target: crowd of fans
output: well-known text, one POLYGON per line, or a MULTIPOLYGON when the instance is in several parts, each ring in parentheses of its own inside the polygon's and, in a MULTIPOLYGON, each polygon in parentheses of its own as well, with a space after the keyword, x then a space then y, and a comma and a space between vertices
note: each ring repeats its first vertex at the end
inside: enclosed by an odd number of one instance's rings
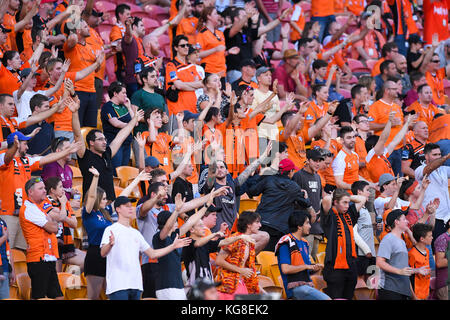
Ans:
POLYGON ((77 266, 86 282, 88 299, 135 300, 145 298, 166 300, 207 299, 233 300, 239 296, 268 294, 261 281, 263 270, 257 269, 259 254, 272 253, 278 266, 284 299, 314 300, 353 299, 356 288, 369 286, 380 300, 435 299, 448 300, 448 265, 450 233, 450 111, 448 94, 450 69, 449 1, 413 0, 255 0, 157 0, 139 3, 72 0, 0 0, 0 204, 0 299, 9 299, 10 286, 17 284, 12 249, 25 252, 32 299, 64 299, 57 274, 69 265, 77 266), (122 167, 134 167, 136 173, 119 189, 116 185, 122 167), (148 22, 157 9, 164 13, 152 28, 148 22), (326 286, 320 289, 311 277, 319 275, 326 286), (81 171, 82 181, 76 184, 73 169, 81 171), (251 210, 244 209, 250 198, 258 204, 251 210), (80 218, 83 232, 74 241, 80 218))

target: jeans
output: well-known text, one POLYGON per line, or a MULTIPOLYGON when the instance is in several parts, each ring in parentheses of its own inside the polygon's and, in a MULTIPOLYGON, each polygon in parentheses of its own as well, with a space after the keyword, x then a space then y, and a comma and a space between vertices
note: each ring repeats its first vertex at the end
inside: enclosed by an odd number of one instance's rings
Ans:
POLYGON ((114 169, 114 171, 117 167, 122 166, 128 166, 129 164, 131 153, 131 144, 126 142, 122 144, 122 145, 114 156, 111 160, 112 165, 114 169))
POLYGON ((324 293, 314 288, 307 285, 301 285, 303 286, 296 287, 292 290, 294 298, 297 300, 330 300, 330 297, 324 293))
POLYGON ((389 155, 388 160, 390 163, 395 176, 400 175, 398 176, 403 176, 401 169, 401 155, 402 157, 401 149, 396 149, 398 150, 394 150, 390 156, 389 155))
POLYGON ((328 28, 331 23, 335 21, 335 16, 333 15, 329 15, 331 16, 317 17, 311 17, 311 22, 318 22, 320 26, 319 39, 319 41, 321 44, 324 38, 328 33, 328 28))
MULTIPOLYGON (((449 152, 450 154, 450 140, 448 139, 442 139, 444 140, 437 141, 436 144, 440 146, 442 156, 446 156, 449 152)), ((443 164, 446 166, 450 166, 450 159, 443 164)))
POLYGON ((79 119, 81 127, 90 127, 97 128, 97 115, 99 107, 97 104, 97 97, 96 93, 77 91, 77 94, 80 100, 80 107, 78 111, 79 119))
POLYGON ((7 272, 3 272, 3 276, 6 278, 4 280, 0 280, 0 300, 6 299, 10 297, 9 290, 9 273, 7 272))
POLYGON ((407 55, 407 51, 405 43, 406 43, 405 35, 396 35, 394 38, 394 42, 397 44, 399 53, 405 56, 407 55))
POLYGON ((125 290, 120 290, 112 293, 107 296, 111 300, 140 300, 142 291, 137 289, 127 289, 125 290))

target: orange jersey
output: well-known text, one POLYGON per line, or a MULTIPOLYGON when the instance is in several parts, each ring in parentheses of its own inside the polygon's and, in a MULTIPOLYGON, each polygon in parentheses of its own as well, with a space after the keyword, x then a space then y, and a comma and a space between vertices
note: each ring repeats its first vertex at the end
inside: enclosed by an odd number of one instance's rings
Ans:
POLYGON ((445 97, 444 84, 443 79, 447 78, 446 77, 446 73, 445 68, 442 68, 437 71, 435 75, 432 75, 428 70, 425 74, 426 79, 427 83, 431 88, 433 93, 433 100, 437 105, 441 105, 445 104, 445 97))
POLYGON ((326 0, 311 0, 311 16, 314 17, 323 17, 333 15, 335 14, 334 1, 326 0))
MULTIPOLYGON (((319 171, 319 172, 324 179, 324 180, 327 184, 335 186, 336 184, 332 167, 328 166, 327 168, 320 170, 319 171)), ((342 146, 336 139, 332 139, 330 142, 329 151, 333 153, 335 158, 341 149, 343 147, 342 146)), ((311 148, 324 148, 326 144, 325 140, 319 139, 321 140, 315 140, 311 142, 311 148)))
POLYGON ((364 10, 366 3, 366 1, 364 0, 345 0, 345 2, 344 4, 347 9, 347 10, 351 12, 357 16, 360 16, 364 10))
MULTIPOLYGON (((20 122, 16 122, 18 121, 14 118, 7 118, 3 116, 0 116, 0 125, 1 129, 0 134, 0 141, 4 141, 6 140, 8 135, 20 129, 24 129, 26 126, 26 121, 20 122)), ((6 152, 6 150, 4 150, 0 153, 6 152)))
MULTIPOLYGON (((298 3, 293 6, 293 11, 292 16, 290 21, 296 24, 298 28, 302 31, 303 31, 306 21, 305 13, 303 9, 300 4, 301 3, 298 3)), ((290 36, 290 40, 294 42, 300 39, 301 35, 296 29, 292 28, 291 27, 292 30, 290 36)))
POLYGON ((333 172, 335 177, 338 176, 343 176, 343 182, 350 184, 354 182, 359 180, 359 158, 357 154, 353 151, 349 153, 342 148, 335 158, 332 164, 333 172))
MULTIPOLYGON (((198 73, 195 64, 184 64, 176 58, 166 64, 166 90, 172 85, 174 81, 179 80, 183 82, 192 82, 196 81, 201 80, 201 76, 198 73)), ((196 105, 197 103, 197 99, 195 91, 182 91, 178 90, 178 100, 174 102, 167 99, 167 103, 170 115, 175 115, 180 112, 187 110, 193 113, 197 113, 196 105)))
MULTIPOLYGON (((182 160, 184 155, 188 152, 189 148, 193 148, 194 146, 194 139, 190 136, 188 137, 183 139, 182 143, 175 144, 172 150, 172 159, 176 159, 180 161, 182 160)), ((191 159, 191 164, 193 168, 193 172, 192 175, 186 178, 187 181, 193 184, 198 184, 198 173, 196 164, 194 156, 196 155, 192 154, 191 159)))
MULTIPOLYGON (((402 111, 401 107, 394 103, 389 104, 380 99, 373 103, 369 108, 368 117, 369 115, 369 121, 379 124, 385 124, 388 122, 389 116, 390 111, 396 111, 396 117, 400 119, 402 124, 404 123, 403 111, 402 111)), ((391 142, 396 135, 401 129, 402 125, 397 125, 399 126, 392 127, 388 138, 385 145, 386 146, 391 142)), ((373 132, 377 135, 380 135, 383 129, 379 130, 373 132)), ((396 147, 396 150, 401 148, 403 145, 403 143, 399 143, 396 147)))
POLYGON ((413 109, 418 116, 417 121, 422 121, 426 123, 429 129, 431 126, 432 122, 435 115, 439 113, 443 113, 445 112, 440 112, 438 108, 434 105, 430 103, 429 105, 425 107, 418 101, 418 100, 413 103, 407 108, 407 112, 411 112, 413 109))
POLYGON ((53 206, 48 202, 41 204, 37 204, 29 200, 26 200, 20 209, 19 218, 24 237, 28 245, 26 257, 27 263, 43 261, 56 261, 56 258, 59 258, 57 239, 55 234, 47 232, 43 227, 47 222, 47 214, 46 210, 53 206), (54 258, 54 260, 47 260, 50 258, 54 258))
POLYGON ((6 165, 4 162, 4 154, 0 154, 0 185, 2 186, 0 194, 1 204, 1 214, 10 215, 17 214, 19 209, 22 207, 24 198, 26 197, 25 189, 25 184, 31 177, 31 172, 40 170, 40 157, 16 157, 6 165))
POLYGON ((372 77, 374 77, 380 74, 381 70, 380 72, 380 65, 386 60, 383 56, 382 59, 381 57, 373 67, 371 74, 372 77))
MULTIPOLYGON (((46 121, 50 123, 54 123, 54 131, 72 131, 72 113, 68 107, 65 107, 61 113, 57 112, 52 115, 48 120, 46 121)), ((54 99, 49 103, 52 105, 58 102, 61 98, 64 92, 64 84, 62 84, 60 88, 50 98, 54 99)), ((72 80, 75 84, 76 72, 66 72, 65 78, 72 80)), ((44 85, 44 91, 54 87, 48 80, 44 85)))
POLYGON ((144 138, 147 142, 145 147, 147 156, 153 156, 158 159, 161 165, 161 168, 165 170, 168 175, 173 172, 173 165, 171 157, 171 150, 173 147, 173 142, 171 136, 163 132, 159 133, 156 137, 156 141, 152 143, 148 143, 149 132, 145 130, 142 134, 142 138, 144 138))
MULTIPOLYGON (((200 52, 208 50, 215 48, 220 45, 225 46, 225 38, 222 32, 218 30, 214 30, 213 32, 206 28, 205 28, 197 34, 197 44, 199 47, 200 52)), ((201 64, 205 64, 204 68, 206 73, 212 73, 219 74, 220 77, 225 77, 227 69, 226 66, 225 53, 225 49, 211 54, 201 59, 201 64)))
POLYGON ((449 38, 450 34, 448 28, 448 13, 449 5, 447 1, 442 1, 423 0, 424 26, 423 34, 423 38, 426 44, 432 45, 432 38, 433 34, 439 34, 439 41, 443 41, 449 38))
MULTIPOLYGON (((86 68, 92 64, 96 62, 96 52, 97 48, 91 45, 86 41, 85 45, 78 43, 72 48, 69 48, 66 41, 63 47, 64 53, 66 58, 71 60, 69 71, 73 72, 77 72, 82 70, 86 68)), ((95 73, 92 73, 83 79, 74 83, 75 89, 77 91, 96 93, 95 88, 94 81, 95 73)))
POLYGON ((284 129, 281 129, 279 135, 279 142, 285 142, 287 146, 288 154, 289 159, 293 161, 295 165, 300 169, 304 167, 306 160, 306 151, 304 135, 302 130, 300 130, 294 135, 290 135, 286 140, 283 136, 284 129))
POLYGON ((378 183, 380 176, 385 173, 389 173, 394 176, 394 172, 393 171, 390 163, 387 158, 387 155, 383 154, 384 155, 376 155, 372 148, 366 156, 366 167, 369 173, 370 177, 370 181, 375 182, 373 183, 378 183))
MULTIPOLYGON (((91 45, 94 49, 95 51, 99 51, 103 49, 102 48, 104 44, 103 40, 95 29, 91 28, 90 29, 90 37, 86 38, 86 42, 91 45)), ((102 80, 105 78, 106 60, 105 58, 99 69, 94 74, 95 77, 102 80)))
MULTIPOLYGON (((359 53, 357 49, 358 47, 362 47, 367 54, 371 59, 378 59, 382 48, 386 42, 386 41, 382 34, 375 30, 369 30, 366 36, 361 40, 355 43, 351 48, 351 55, 353 59, 357 59, 360 57, 359 53)), ((379 73, 379 64, 377 73, 379 73)))
POLYGON ((359 136, 356 137, 355 146, 355 151, 358 155, 359 157, 359 161, 360 165, 365 163, 365 166, 359 169, 359 175, 360 175, 367 180, 371 180, 369 172, 367 167, 366 160, 367 152, 365 146, 365 141, 359 136))
POLYGON ((125 26, 120 23, 118 23, 112 27, 110 33, 109 37, 111 42, 114 42, 118 40, 121 40, 123 37, 126 29, 125 26))
POLYGON ((311 126, 317 121, 317 119, 322 117, 327 113, 328 109, 328 103, 324 102, 322 106, 319 106, 315 100, 311 101, 310 105, 304 115, 305 118, 303 128, 303 135, 308 141, 308 131, 311 126))
MULTIPOLYGON (((430 286, 431 274, 425 275, 425 276, 419 273, 416 273, 410 276, 411 284, 413 288, 414 292, 418 299, 423 300, 427 299, 430 291, 430 286)), ((421 252, 414 246, 408 253, 408 263, 411 268, 430 267, 429 262, 429 250, 425 247, 425 253, 421 252)))
POLYGON ((194 46, 197 42, 196 38, 197 34, 197 30, 198 18, 194 17, 189 17, 187 18, 183 18, 177 26, 176 29, 176 35, 184 35, 188 38, 188 42, 194 46))
POLYGON ((16 32, 15 34, 14 28, 17 22, 16 23, 15 13, 13 14, 6 12, 3 19, 3 26, 8 29, 11 29, 11 32, 7 33, 7 38, 6 43, 11 50, 17 51, 16 36, 16 32))
POLYGON ((20 87, 22 83, 21 83, 19 75, 17 73, 13 73, 10 71, 2 64, 1 66, 0 64, 0 92, 4 94, 8 94, 12 95, 14 91, 18 90, 20 87))
POLYGON ((446 114, 438 118, 433 120, 431 125, 429 128, 429 142, 435 143, 440 140, 449 139, 450 139, 450 114, 446 114))

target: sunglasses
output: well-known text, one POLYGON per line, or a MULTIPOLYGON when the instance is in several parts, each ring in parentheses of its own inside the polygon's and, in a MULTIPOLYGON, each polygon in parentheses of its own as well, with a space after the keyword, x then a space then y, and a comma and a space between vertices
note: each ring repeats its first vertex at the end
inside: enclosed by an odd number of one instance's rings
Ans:
POLYGON ((189 44, 180 44, 182 45, 178 45, 178 47, 184 48, 188 47, 189 44))
POLYGON ((435 63, 440 63, 440 60, 433 60, 430 62, 435 63))

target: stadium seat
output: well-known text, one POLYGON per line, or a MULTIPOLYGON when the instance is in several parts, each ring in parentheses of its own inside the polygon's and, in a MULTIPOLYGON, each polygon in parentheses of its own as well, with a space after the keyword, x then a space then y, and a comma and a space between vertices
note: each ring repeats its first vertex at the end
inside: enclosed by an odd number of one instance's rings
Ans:
POLYGON ((83 140, 85 143, 86 147, 88 147, 86 140, 86 137, 89 132, 94 128, 90 127, 81 127, 81 132, 83 139, 83 140))
POLYGON ((139 173, 139 169, 134 167, 128 166, 120 166, 116 168, 117 176, 120 180, 120 187, 125 188, 130 181, 131 180, 135 178, 139 173))
POLYGON ((117 5, 109 1, 104 1, 104 0, 102 1, 95 1, 94 4, 95 9, 100 12, 106 12, 115 11, 116 6, 117 5))
POLYGON ((100 36, 105 44, 109 44, 110 42, 110 37, 109 39, 110 31, 106 30, 104 30, 98 34, 100 35, 100 36))
POLYGON ((353 73, 370 73, 371 71, 372 70, 368 67, 364 66, 364 64, 360 61, 355 59, 349 58, 348 57, 347 62, 350 68, 353 73))
POLYGON ((345 97, 343 98, 351 98, 351 94, 350 90, 344 89, 342 89, 342 88, 338 90, 339 93, 343 96, 345 97))
POLYGON ((22 250, 16 249, 11 249, 11 256, 14 262, 26 262, 26 255, 22 250))
POLYGON ((146 17, 145 16, 142 20, 144 24, 145 29, 147 34, 151 32, 157 28, 160 27, 160 24, 157 20, 146 17))
POLYGON ((244 211, 255 211, 259 203, 257 200, 253 199, 241 199, 240 201, 239 210, 239 214, 243 212, 244 211))
POLYGON ((156 20, 161 21, 165 19, 169 18, 169 8, 161 7, 157 5, 148 4, 150 5, 145 5, 143 9, 145 10, 145 12, 149 13, 149 17, 156 20))
POLYGON ((282 288, 282 295, 283 299, 287 299, 286 295, 282 279, 278 264, 277 262, 276 264, 272 264, 270 267, 270 271, 271 277, 274 282, 276 286, 278 286, 282 288))
POLYGON ((144 12, 144 9, 140 6, 134 3, 129 2, 125 3, 130 6, 130 12, 133 17, 135 14, 136 13, 144 12))
POLYGON ((372 71, 375 65, 378 61, 373 59, 368 59, 370 60, 366 60, 366 64, 368 68, 372 71))
POLYGON ((75 274, 64 272, 58 272, 58 278, 62 292, 65 300, 72 300, 78 298, 86 298, 87 294, 87 287, 82 282, 80 276, 75 274))
POLYGON ((355 288, 354 292, 354 296, 353 299, 356 300, 375 300, 375 289, 371 289, 367 287, 363 287, 359 288, 355 288))
POLYGON ((23 273, 27 273, 27 265, 26 261, 15 261, 14 264, 14 270, 16 274, 23 273))
POLYGON ((99 34, 100 36, 103 32, 107 32, 109 39, 109 34, 113 26, 113 24, 111 23, 103 22, 103 23, 96 27, 97 31, 99 34))
POLYGON ((274 252, 270 251, 261 251, 256 257, 256 262, 260 264, 261 264, 261 275, 268 276, 270 276, 270 266, 277 263, 278 262, 277 257, 276 257, 274 252))
POLYGON ((124 189, 125 188, 122 188, 118 186, 114 186, 114 190, 115 190, 116 197, 120 195, 124 189))
POLYGON ((322 264, 324 264, 325 256, 325 252, 321 252, 316 255, 317 261, 317 263, 322 264))
POLYGON ((105 84, 106 83, 111 83, 115 81, 116 81, 117 77, 115 73, 115 69, 114 58, 112 57, 108 57, 110 58, 106 59, 106 67, 105 72, 107 80, 106 78, 104 81, 104 86, 105 84))
POLYGON ((72 171, 73 177, 82 177, 82 176, 81 172, 79 168, 75 166, 68 166, 70 167, 72 171))
POLYGON ((17 282, 19 298, 23 300, 30 300, 31 298, 31 280, 28 274, 29 273, 18 273, 20 274, 16 274, 16 282, 17 282))
POLYGON ((310 277, 313 282, 314 286, 317 290, 319 290, 323 292, 323 290, 327 287, 327 283, 326 282, 323 278, 323 276, 319 275, 311 275, 310 277))

